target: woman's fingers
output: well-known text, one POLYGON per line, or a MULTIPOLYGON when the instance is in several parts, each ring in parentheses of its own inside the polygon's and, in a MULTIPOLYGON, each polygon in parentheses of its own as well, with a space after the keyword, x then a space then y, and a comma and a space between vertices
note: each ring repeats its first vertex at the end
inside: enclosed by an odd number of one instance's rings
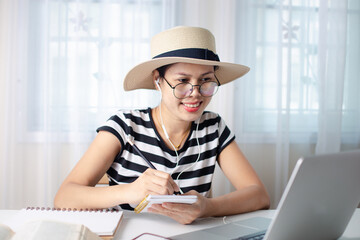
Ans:
POLYGON ((173 194, 174 192, 179 191, 179 188, 170 175, 164 172, 148 168, 139 178, 139 182, 145 190, 148 193, 152 192, 153 193, 161 195, 169 194, 173 194))
POLYGON ((201 217, 203 213, 202 211, 206 205, 206 198, 202 196, 195 191, 191 191, 185 194, 188 195, 194 195, 198 196, 198 201, 192 204, 169 203, 157 204, 153 204, 148 210, 148 211, 170 217, 171 218, 177 221, 182 224, 189 224, 199 217, 201 217))
POLYGON ((199 206, 192 204, 166 203, 162 203, 164 204, 153 204, 147 211, 167 216, 182 224, 188 224, 192 223, 195 219, 197 219, 199 211, 199 206))
POLYGON ((154 174, 160 178, 158 178, 154 179, 158 185, 165 187, 169 190, 169 193, 167 194, 173 194, 175 190, 175 192, 177 192, 179 191, 179 187, 178 186, 169 174, 166 173, 161 171, 157 171, 155 170, 154 174))

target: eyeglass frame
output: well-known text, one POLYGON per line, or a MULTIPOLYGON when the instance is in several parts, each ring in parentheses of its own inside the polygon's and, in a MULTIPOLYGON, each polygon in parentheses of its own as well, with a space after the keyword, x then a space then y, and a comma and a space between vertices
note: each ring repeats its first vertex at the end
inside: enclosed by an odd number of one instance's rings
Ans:
MULTIPOLYGON (((172 87, 174 97, 178 98, 179 99, 184 99, 190 97, 193 92, 193 91, 196 86, 199 87, 199 93, 204 97, 210 97, 214 96, 217 92, 217 89, 216 92, 209 96, 204 96, 201 92, 200 90, 202 85, 208 82, 204 82, 200 84, 194 85, 188 82, 186 83, 179 83, 174 86, 172 86, 164 76, 161 76, 169 86, 171 89, 172 87), (178 85, 182 85, 180 84, 190 84, 192 87, 192 89, 189 95, 185 97, 181 98, 177 97, 175 94, 175 89, 178 85)), ((217 83, 217 87, 221 86, 221 85, 218 79, 214 73, 214 76, 217 82, 213 81, 207 81, 209 82, 213 82, 217 83)))

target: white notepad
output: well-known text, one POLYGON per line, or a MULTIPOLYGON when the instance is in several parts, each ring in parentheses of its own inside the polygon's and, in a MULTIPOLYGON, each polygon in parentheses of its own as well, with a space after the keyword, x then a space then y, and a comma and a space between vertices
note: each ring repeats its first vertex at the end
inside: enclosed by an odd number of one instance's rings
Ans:
POLYGON ((77 211, 75 210, 60 210, 50 209, 29 208, 21 210, 11 219, 7 222, 7 225, 16 232, 20 227, 28 222, 32 221, 41 220, 48 221, 46 220, 77 224, 81 224, 85 226, 95 233, 100 236, 109 236, 114 235, 119 225, 123 215, 122 211, 94 210, 77 211))
POLYGON ((193 195, 149 195, 145 198, 144 198, 142 202, 136 207, 134 211, 137 213, 144 212, 146 212, 149 207, 153 204, 161 204, 165 202, 176 203, 191 204, 197 201, 197 196, 193 195))

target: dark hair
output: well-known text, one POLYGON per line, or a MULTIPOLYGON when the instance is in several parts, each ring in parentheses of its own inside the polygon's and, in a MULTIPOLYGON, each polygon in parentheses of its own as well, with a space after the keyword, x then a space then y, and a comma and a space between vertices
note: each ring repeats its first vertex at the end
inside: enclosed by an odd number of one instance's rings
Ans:
MULTIPOLYGON (((164 76, 166 71, 170 66, 174 64, 175 63, 171 64, 170 64, 162 66, 156 69, 159 73, 159 75, 162 79, 164 76)), ((214 66, 214 71, 216 71, 219 67, 220 66, 214 66)))
POLYGON ((162 78, 164 78, 165 73, 168 68, 172 65, 174 64, 167 64, 169 65, 165 65, 160 67, 156 69, 159 73, 159 76, 162 78))

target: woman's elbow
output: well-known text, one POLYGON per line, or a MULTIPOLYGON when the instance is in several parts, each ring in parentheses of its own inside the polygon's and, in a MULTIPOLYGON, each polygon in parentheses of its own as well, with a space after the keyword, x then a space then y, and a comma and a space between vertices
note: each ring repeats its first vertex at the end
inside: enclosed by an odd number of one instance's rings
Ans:
POLYGON ((62 208, 64 206, 63 202, 63 198, 61 192, 58 191, 56 195, 55 196, 54 201, 53 203, 55 208, 62 208))
POLYGON ((254 211, 259 210, 269 209, 270 205, 270 199, 268 194, 266 190, 263 186, 255 185, 253 186, 252 186, 254 190, 253 189, 254 196, 253 194, 252 202, 251 206, 250 211, 254 211))
POLYGON ((259 196, 259 209, 269 209, 270 207, 270 199, 269 195, 264 187, 260 187, 259 190, 260 192, 258 196, 259 196))
POLYGON ((67 202, 68 202, 66 191, 66 187, 65 189, 64 186, 61 186, 55 196, 54 199, 53 203, 55 208, 67 208, 68 206, 67 202))

